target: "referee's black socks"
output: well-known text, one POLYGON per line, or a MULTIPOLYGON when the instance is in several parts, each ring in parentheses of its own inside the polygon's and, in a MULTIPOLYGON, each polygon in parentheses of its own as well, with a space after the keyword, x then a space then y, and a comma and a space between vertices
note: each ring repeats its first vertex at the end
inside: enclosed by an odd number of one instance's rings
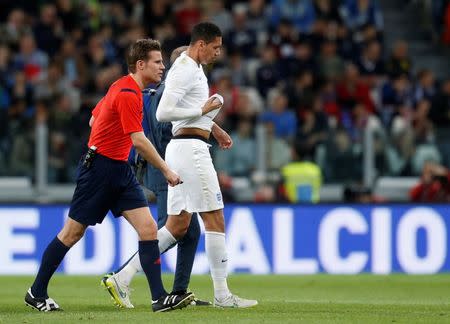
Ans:
POLYGON ((39 298, 48 298, 47 289, 49 281, 70 248, 65 245, 56 237, 49 244, 44 252, 39 270, 31 289, 33 296, 39 298))
POLYGON ((152 297, 152 300, 158 300, 162 296, 167 294, 163 286, 161 275, 161 269, 160 254, 158 244, 158 240, 149 240, 145 241, 139 241, 139 257, 141 265, 149 283, 152 297))

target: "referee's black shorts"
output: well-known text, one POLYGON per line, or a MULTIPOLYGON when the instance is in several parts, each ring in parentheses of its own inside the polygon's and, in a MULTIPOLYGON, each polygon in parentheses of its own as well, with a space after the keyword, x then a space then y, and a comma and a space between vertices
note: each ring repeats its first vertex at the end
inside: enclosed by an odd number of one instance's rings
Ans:
POLYGON ((90 168, 86 168, 81 160, 78 167, 78 173, 75 191, 72 200, 69 212, 69 217, 85 225, 94 225, 102 222, 110 209, 115 217, 121 216, 123 211, 148 206, 148 203, 140 186, 130 166, 127 162, 114 160, 97 153, 91 164, 90 168))

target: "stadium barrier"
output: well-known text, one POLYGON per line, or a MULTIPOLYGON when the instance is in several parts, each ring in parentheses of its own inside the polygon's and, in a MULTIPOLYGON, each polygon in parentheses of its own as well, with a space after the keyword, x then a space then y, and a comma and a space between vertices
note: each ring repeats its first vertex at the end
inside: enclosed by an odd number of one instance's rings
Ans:
MULTIPOLYGON (((450 265, 448 253, 450 221, 450 213, 447 205, 273 205, 227 205, 225 211, 230 272, 246 272, 256 274, 313 274, 317 273, 346 274, 368 273, 379 274, 399 273, 420 274, 430 274, 450 271, 450 265)), ((0 209, 0 274, 33 274, 37 271, 42 253, 48 243, 57 233, 67 216, 68 206, 27 205, 17 206, 2 205, 0 209)), ((89 228, 83 240, 70 250, 58 271, 67 274, 102 274, 112 270, 128 259, 137 248, 137 237, 133 230, 124 219, 115 220, 109 214, 101 225, 89 228)), ((204 249, 203 235, 199 245, 193 272, 197 274, 207 273, 209 269, 204 249)), ((163 271, 172 272, 175 266, 176 248, 162 256, 163 271)))

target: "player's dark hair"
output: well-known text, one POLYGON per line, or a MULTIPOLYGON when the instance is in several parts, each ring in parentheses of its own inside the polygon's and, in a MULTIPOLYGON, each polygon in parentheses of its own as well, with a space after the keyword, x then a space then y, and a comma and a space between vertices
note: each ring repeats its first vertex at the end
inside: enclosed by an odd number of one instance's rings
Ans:
POLYGON ((208 22, 203 22, 194 26, 191 33, 191 39, 190 44, 192 45, 196 43, 197 41, 202 40, 206 42, 207 43, 213 42, 216 38, 217 37, 222 37, 222 33, 219 27, 216 25, 212 23, 208 22))
POLYGON ((127 64, 128 69, 130 73, 136 73, 136 63, 140 60, 144 61, 148 61, 149 57, 149 51, 161 51, 161 46, 159 41, 151 39, 139 39, 129 47, 126 58, 127 64))

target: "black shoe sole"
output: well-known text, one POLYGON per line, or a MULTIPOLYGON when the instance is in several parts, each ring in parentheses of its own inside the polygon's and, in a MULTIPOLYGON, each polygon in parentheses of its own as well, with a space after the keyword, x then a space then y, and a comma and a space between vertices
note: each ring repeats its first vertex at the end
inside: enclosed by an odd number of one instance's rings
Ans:
POLYGON ((162 312, 173 311, 171 310, 181 309, 187 307, 194 299, 196 297, 192 294, 188 296, 187 296, 177 304, 175 306, 171 306, 154 311, 155 313, 162 312))
POLYGON ((46 311, 38 309, 38 308, 31 304, 26 301, 25 300, 25 305, 28 307, 32 308, 32 309, 37 311, 40 312, 47 312, 58 311, 62 311, 64 310, 60 308, 51 310, 50 311, 46 311))
POLYGON ((24 301, 26 306, 31 308, 37 311, 42 312, 61 311, 63 311, 63 309, 59 308, 52 309, 50 310, 46 310, 40 309, 35 306, 36 302, 34 298, 28 293, 25 296, 24 301))

